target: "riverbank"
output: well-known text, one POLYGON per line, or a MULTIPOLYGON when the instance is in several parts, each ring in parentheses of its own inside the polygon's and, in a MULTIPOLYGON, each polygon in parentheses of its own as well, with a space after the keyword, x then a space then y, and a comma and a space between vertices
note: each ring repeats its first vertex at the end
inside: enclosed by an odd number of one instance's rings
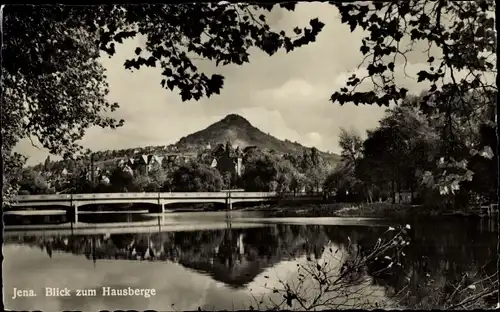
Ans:
POLYGON ((353 217, 394 219, 420 217, 421 216, 442 216, 465 217, 480 217, 484 215, 474 212, 465 213, 463 212, 452 212, 441 209, 434 209, 420 205, 407 205, 387 203, 364 203, 360 204, 352 203, 320 203, 318 204, 312 204, 296 206, 292 205, 262 205, 241 209, 245 211, 262 211, 271 217, 353 217))

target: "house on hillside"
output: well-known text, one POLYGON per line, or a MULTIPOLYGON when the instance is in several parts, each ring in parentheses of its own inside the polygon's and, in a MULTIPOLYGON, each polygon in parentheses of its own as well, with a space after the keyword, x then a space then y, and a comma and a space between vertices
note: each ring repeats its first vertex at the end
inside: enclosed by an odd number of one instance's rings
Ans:
POLYGON ((90 181, 94 180, 100 176, 102 172, 100 166, 95 166, 92 168, 93 167, 89 167, 89 169, 86 173, 85 175, 87 180, 90 181), (92 171, 93 169, 93 173, 92 171))
POLYGON ((170 168, 188 163, 193 159, 197 157, 196 153, 186 153, 170 152, 168 153, 144 154, 138 154, 131 158, 127 158, 124 162, 124 165, 127 165, 135 171, 138 171, 144 173, 156 170, 162 168, 170 168))
POLYGON ((397 192, 395 194, 395 203, 398 204, 411 204, 413 200, 416 196, 416 194, 414 191, 413 193, 407 190, 403 191, 397 192))
POLYGON ((233 146, 229 141, 225 144, 218 144, 211 153, 211 157, 207 159, 206 163, 211 167, 217 169, 223 176, 228 173, 231 175, 233 182, 242 175, 242 158, 243 154, 240 150, 238 146, 233 146))
POLYGON ((217 158, 222 156, 226 151, 226 146, 225 148, 224 144, 219 144, 213 149, 212 154, 213 156, 217 158))
POLYGON ((231 174, 234 178, 239 177, 242 175, 242 158, 240 157, 228 154, 225 154, 214 160, 216 162, 212 162, 212 166, 215 165, 215 168, 219 170, 220 171, 222 175, 224 172, 230 172, 231 174))
POLYGON ((217 168, 218 162, 217 163, 217 159, 216 157, 212 157, 211 159, 210 166, 212 168, 217 168))
POLYGON ((227 172, 229 172, 234 180, 238 178, 242 175, 242 153, 238 147, 234 148, 228 143, 224 151, 215 157, 216 163, 212 162, 222 175, 223 175, 227 172))

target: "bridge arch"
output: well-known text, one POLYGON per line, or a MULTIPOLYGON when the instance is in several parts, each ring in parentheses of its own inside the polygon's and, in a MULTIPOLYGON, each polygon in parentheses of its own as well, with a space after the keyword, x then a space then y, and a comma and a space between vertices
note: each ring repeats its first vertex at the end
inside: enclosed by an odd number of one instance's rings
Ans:
POLYGON ((81 207, 84 206, 96 205, 119 204, 145 204, 160 205, 159 200, 145 199, 140 198, 136 199, 107 199, 85 200, 77 200, 73 201, 73 205, 81 207))
POLYGON ((161 202, 162 205, 177 204, 185 204, 183 203, 190 204, 209 204, 213 203, 220 204, 226 204, 228 200, 224 199, 218 199, 214 198, 206 199, 197 198, 189 199, 179 198, 175 198, 177 199, 162 199, 161 202))

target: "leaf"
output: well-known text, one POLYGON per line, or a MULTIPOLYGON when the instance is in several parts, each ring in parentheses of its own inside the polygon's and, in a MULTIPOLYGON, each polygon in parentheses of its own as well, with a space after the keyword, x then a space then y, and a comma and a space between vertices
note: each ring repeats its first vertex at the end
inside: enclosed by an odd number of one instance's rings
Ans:
POLYGON ((425 80, 426 78, 427 80, 428 74, 427 72, 422 70, 423 71, 418 72, 417 75, 418 77, 417 82, 421 82, 425 80))
POLYGON ((485 158, 488 159, 493 159, 494 155, 492 148, 489 146, 485 146, 481 152, 480 155, 485 158))
POLYGON ((370 51, 370 48, 368 46, 364 45, 360 47, 360 50, 364 56, 365 55, 370 51))
POLYGON ((355 28, 356 30, 357 25, 357 21, 355 20, 351 20, 349 23, 350 28, 351 32, 354 32, 355 28))
POLYGON ((309 23, 312 28, 314 32, 310 33, 311 39, 314 39, 316 33, 317 33, 322 30, 322 28, 326 25, 320 21, 319 20, 318 18, 313 18, 315 19, 311 19, 309 23))
POLYGON ((167 82, 167 86, 170 90, 174 91, 173 90, 175 86, 175 84, 173 80, 168 80, 167 82))

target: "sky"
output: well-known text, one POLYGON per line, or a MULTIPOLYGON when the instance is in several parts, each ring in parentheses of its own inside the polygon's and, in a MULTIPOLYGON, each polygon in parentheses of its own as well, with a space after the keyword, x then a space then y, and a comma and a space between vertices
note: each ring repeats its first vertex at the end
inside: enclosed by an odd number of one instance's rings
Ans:
MULTIPOLYGON (((360 73, 358 66, 363 57, 359 49, 364 32, 358 30, 352 33, 347 25, 341 24, 337 9, 328 3, 301 3, 294 12, 277 10, 267 14, 271 28, 290 31, 296 26, 307 26, 311 18, 317 18, 326 24, 315 42, 289 53, 282 51, 270 57, 262 51, 252 50, 249 63, 239 66, 232 65, 219 67, 209 61, 196 61, 200 69, 208 74, 217 73, 225 75, 225 85, 220 95, 198 101, 182 102, 178 91, 161 89, 161 69, 148 67, 133 71, 124 69, 123 62, 134 55, 134 48, 143 44, 142 38, 131 39, 118 46, 116 55, 111 58, 104 56, 101 60, 106 69, 110 89, 109 100, 119 103, 120 107, 112 116, 125 119, 125 126, 115 129, 90 128, 81 142, 84 147, 94 150, 121 149, 153 145, 165 145, 175 143, 182 137, 206 127, 230 114, 238 114, 244 117, 254 126, 278 138, 296 141, 306 146, 314 146, 323 151, 339 152, 338 139, 340 128, 353 129, 363 135, 366 130, 376 127, 386 108, 375 106, 355 106, 349 103, 342 106, 328 101, 331 94, 343 87, 348 77, 355 72, 360 73)), ((410 92, 419 93, 422 88, 413 78, 425 65, 426 58, 423 53, 417 52, 408 56, 406 72, 411 78, 404 77, 401 64, 397 65, 396 76, 410 92)), ((33 147, 29 140, 22 140, 15 149, 28 157, 28 164, 38 164, 49 155, 46 150, 33 147)))

